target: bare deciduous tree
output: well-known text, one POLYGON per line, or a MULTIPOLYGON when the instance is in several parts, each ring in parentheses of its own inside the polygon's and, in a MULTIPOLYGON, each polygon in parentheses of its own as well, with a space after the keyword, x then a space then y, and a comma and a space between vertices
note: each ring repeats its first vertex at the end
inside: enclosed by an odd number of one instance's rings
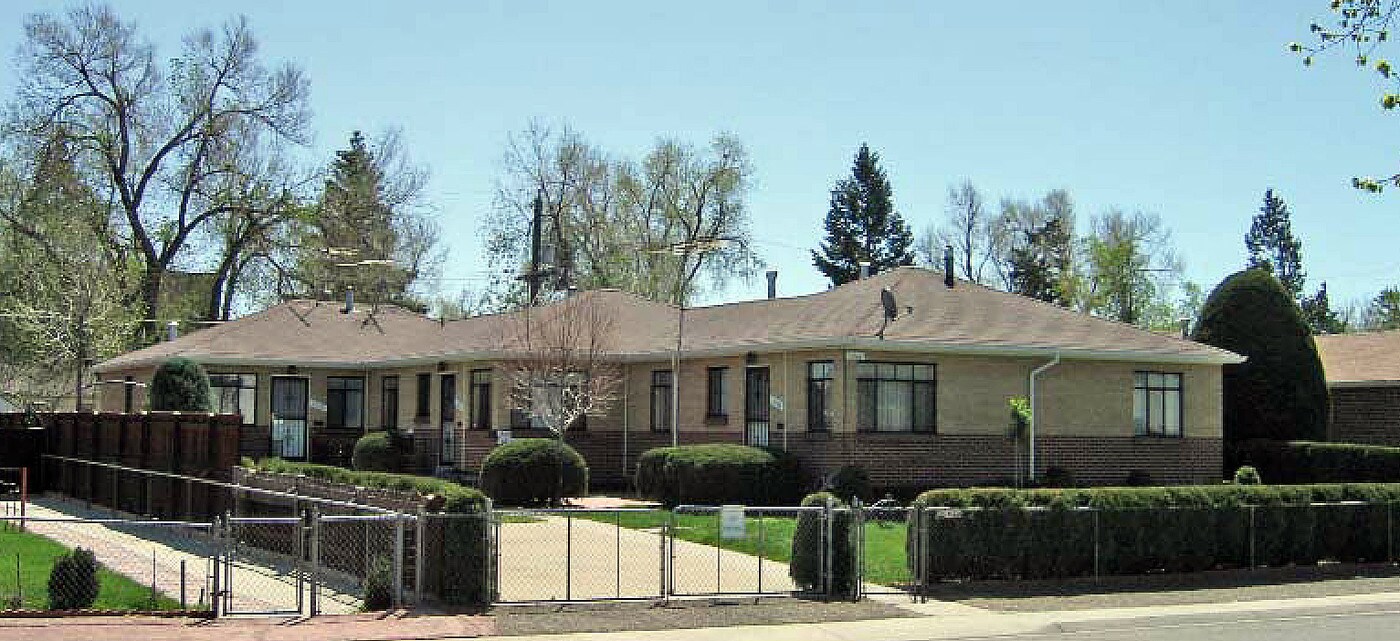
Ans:
POLYGON ((83 5, 61 17, 37 13, 25 23, 26 41, 19 57, 22 79, 12 111, 11 132, 43 140, 60 136, 78 153, 77 165, 85 180, 98 194, 111 194, 111 215, 121 222, 113 230, 135 247, 143 269, 135 299, 147 319, 158 316, 162 279, 183 255, 197 234, 216 217, 258 208, 226 180, 237 167, 227 159, 240 157, 247 132, 257 130, 272 140, 303 144, 306 129, 308 82, 298 68, 289 64, 270 70, 257 60, 257 45, 245 18, 233 19, 218 30, 199 30, 184 39, 184 52, 164 66, 158 64, 154 47, 105 5, 83 5))

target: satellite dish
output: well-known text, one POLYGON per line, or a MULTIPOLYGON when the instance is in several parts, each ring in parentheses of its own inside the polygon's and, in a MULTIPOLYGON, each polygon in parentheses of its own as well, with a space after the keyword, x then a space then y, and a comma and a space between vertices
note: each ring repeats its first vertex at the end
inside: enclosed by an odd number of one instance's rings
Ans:
POLYGON ((881 289, 881 302, 883 309, 883 322, 878 334, 879 339, 883 340, 885 331, 889 323, 897 319, 898 314, 898 310, 894 295, 890 289, 886 287, 881 289))

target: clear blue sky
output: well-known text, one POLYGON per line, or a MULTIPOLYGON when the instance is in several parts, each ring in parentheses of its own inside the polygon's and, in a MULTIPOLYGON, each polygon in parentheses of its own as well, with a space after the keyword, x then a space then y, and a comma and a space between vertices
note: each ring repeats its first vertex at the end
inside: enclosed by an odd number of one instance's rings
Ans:
MULTIPOLYGON (((402 128, 410 155, 432 171, 429 195, 440 215, 449 254, 443 289, 483 284, 479 223, 489 209, 507 136, 534 118, 566 123, 613 153, 639 155, 660 135, 702 143, 719 130, 735 133, 751 151, 757 181, 750 202, 758 253, 780 273, 782 294, 808 293, 826 287, 807 253, 820 240, 829 188, 845 173, 861 141, 880 153, 893 184, 897 207, 917 230, 943 218, 947 186, 969 178, 991 197, 1035 197, 1054 187, 1072 192, 1083 227, 1091 214, 1113 207, 1158 212, 1171 229, 1191 279, 1209 288, 1244 263, 1242 237, 1268 186, 1290 204, 1311 288, 1326 279, 1335 305, 1372 295, 1384 285, 1400 283, 1399 190, 1377 197, 1350 188, 1350 176, 1400 169, 1400 119, 1380 111, 1378 82, 1338 55, 1305 70, 1285 44, 1306 38, 1308 22, 1325 17, 1327 1, 902 3, 734 2, 293 2, 262 0, 216 5, 167 0, 130 0, 113 6, 159 44, 161 58, 176 55, 180 34, 241 12, 249 17, 266 61, 293 61, 311 78, 315 153, 328 161, 353 129, 402 128)), ((12 0, 0 6, 0 53, 14 52, 25 14, 68 6, 62 3, 12 0)), ((762 296, 762 277, 747 285, 735 283, 726 299, 762 296)), ((12 96, 16 70, 8 63, 0 71, 0 96, 12 96)))

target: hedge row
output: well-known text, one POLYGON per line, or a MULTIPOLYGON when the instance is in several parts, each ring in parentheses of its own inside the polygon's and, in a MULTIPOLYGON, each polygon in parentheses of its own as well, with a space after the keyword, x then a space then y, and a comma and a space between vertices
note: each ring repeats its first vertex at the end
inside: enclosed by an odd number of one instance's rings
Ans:
POLYGON ((795 457, 786 453, 734 444, 706 444, 657 448, 647 451, 639 458, 636 478, 637 490, 641 494, 669 505, 688 504, 717 504, 739 503, 753 505, 788 505, 800 496, 801 478, 800 466, 795 457))
POLYGON ((442 479, 404 474, 353 470, 327 465, 288 461, 274 457, 257 460, 243 458, 241 466, 258 471, 287 474, 297 474, 329 482, 363 487, 416 492, 424 496, 435 495, 444 498, 444 505, 440 511, 451 513, 476 513, 484 510, 486 495, 475 489, 442 479))
POLYGON ((823 528, 822 514, 815 511, 804 511, 799 514, 792 539, 791 558, 788 573, 800 590, 809 593, 826 593, 824 577, 825 567, 824 550, 831 550, 833 557, 831 561, 832 582, 830 596, 849 594, 854 590, 854 552, 852 544, 852 516, 846 503, 832 493, 823 491, 808 495, 801 502, 802 507, 824 507, 830 504, 833 509, 831 529, 833 544, 828 546, 823 528))
POLYGON ((919 530, 912 511, 908 539, 911 566, 917 569, 915 549, 923 551, 925 579, 1044 578, 1161 572, 1186 572, 1265 565, 1312 564, 1326 560, 1345 562, 1387 561, 1394 549, 1389 527, 1392 505, 1400 501, 1400 484, 1339 484, 1296 486, 1213 486, 1145 488, 1110 488, 1024 491, 993 489, 927 491, 917 499, 915 506, 969 508, 964 510, 924 512, 924 545, 914 546, 919 530), (1313 506, 1312 502, 1331 502, 1366 501, 1362 504, 1313 506))
POLYGON ((449 514, 429 519, 426 525, 428 538, 423 549, 423 566, 436 575, 429 578, 429 582, 436 585, 439 597, 449 604, 485 604, 494 601, 494 588, 487 580, 486 568, 490 560, 486 537, 489 519, 484 517, 487 500, 485 495, 474 489, 437 478, 379 472, 356 471, 333 466, 294 462, 271 458, 254 461, 245 458, 241 465, 259 471, 301 475, 330 482, 366 487, 416 492, 424 496, 435 495, 443 499, 442 511, 449 514))
POLYGON ((1391 482, 1400 481, 1400 448, 1357 444, 1292 441, 1250 440, 1233 446, 1233 460, 1257 468, 1266 483, 1391 482))

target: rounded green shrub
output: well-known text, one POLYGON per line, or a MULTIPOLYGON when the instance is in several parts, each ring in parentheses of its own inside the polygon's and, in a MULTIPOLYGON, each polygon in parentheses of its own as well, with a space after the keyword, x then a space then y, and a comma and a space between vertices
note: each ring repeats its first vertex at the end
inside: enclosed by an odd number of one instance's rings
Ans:
POLYGON ((1066 468, 1059 466, 1049 466, 1040 480, 1043 487, 1052 488, 1066 488, 1073 487, 1076 483, 1074 475, 1072 471, 1066 468))
POLYGON ((856 498, 865 501, 869 501, 873 495, 873 491, 868 472, 865 467, 858 464, 847 464, 840 467, 832 473, 823 489, 828 491, 847 502, 853 502, 856 498))
POLYGON ((799 514, 792 539, 791 560, 789 570, 791 578, 801 591, 832 596, 850 594, 854 587, 852 525, 852 516, 846 504, 830 492, 818 492, 806 496, 800 504, 805 508, 824 508, 831 505, 831 545, 827 545, 822 512, 817 509, 806 509, 799 514), (830 592, 827 591, 823 570, 827 566, 824 554, 827 549, 832 550, 830 592))
POLYGON ((1245 465, 1238 468, 1235 472, 1233 478, 1235 484, 1240 485, 1261 485, 1262 481, 1261 477, 1257 469, 1249 465, 1245 465))
MULTIPOLYGON (((1233 451, 1233 445, 1252 439, 1325 441, 1328 397, 1322 365, 1309 328, 1298 305, 1274 276, 1263 269, 1250 269, 1229 276, 1217 286, 1204 305, 1192 339, 1246 356, 1247 362, 1225 366, 1223 376, 1223 435, 1227 452, 1233 451)), ((1239 463, 1227 461, 1226 471, 1239 463)))
POLYGON ((385 431, 374 431, 361 436, 356 442, 353 449, 351 461, 352 468, 359 471, 398 472, 400 464, 400 453, 392 434, 385 431))
POLYGON ((793 458, 775 455, 763 449, 734 444, 705 444, 658 448, 647 451, 639 458, 636 485, 640 494, 668 505, 689 504, 714 505, 736 503, 755 505, 774 504, 792 500, 793 489, 800 486, 800 469, 793 458))
POLYGON ((560 502, 561 498, 587 495, 588 470, 585 460, 576 450, 564 443, 553 439, 528 438, 516 440, 493 449, 483 462, 480 481, 482 490, 496 502, 506 505, 534 505, 560 502))
POLYGON ((91 608, 97 597, 99 589, 98 574, 99 566, 93 553, 89 550, 80 547, 57 558, 50 572, 47 585, 49 598, 49 608, 53 610, 77 610, 91 608))
POLYGON ((150 384, 149 393, 150 410, 157 411, 210 412, 210 389, 208 376, 203 367, 190 359, 182 357, 176 357, 167 360, 157 369, 150 384))
POLYGON ((1144 470, 1135 469, 1129 471, 1124 481, 1124 485, 1130 487, 1146 487, 1154 485, 1153 479, 1150 473, 1144 470))

